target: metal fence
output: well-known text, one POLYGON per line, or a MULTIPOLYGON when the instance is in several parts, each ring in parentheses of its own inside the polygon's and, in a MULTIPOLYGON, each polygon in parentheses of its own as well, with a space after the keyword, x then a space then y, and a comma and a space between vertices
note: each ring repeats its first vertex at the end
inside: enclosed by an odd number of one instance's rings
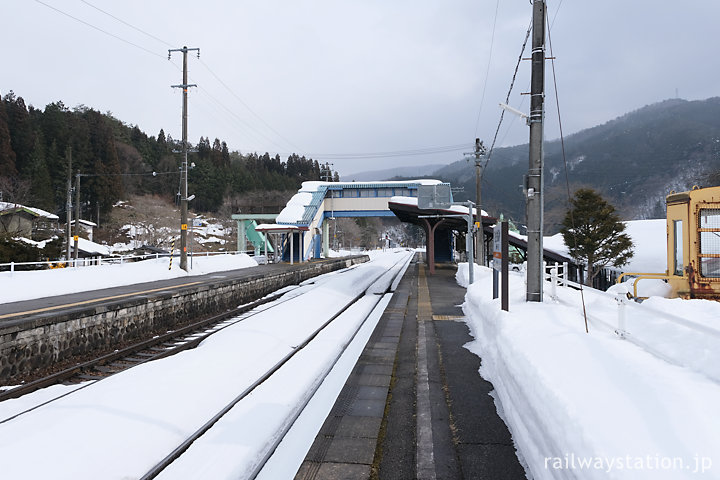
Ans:
MULTIPOLYGON (((153 253, 155 254, 132 255, 122 255, 106 257, 99 256, 66 260, 47 261, 37 262, 18 262, 0 263, 0 272, 5 272, 9 271, 12 274, 17 271, 23 271, 42 270, 62 268, 73 268, 130 263, 151 259, 168 258, 172 255, 169 253, 153 253)), ((230 251, 224 252, 214 252, 188 253, 188 258, 193 258, 232 254, 233 255, 243 253, 250 254, 250 252, 230 251)), ((181 253, 173 253, 172 257, 179 257, 181 253)))

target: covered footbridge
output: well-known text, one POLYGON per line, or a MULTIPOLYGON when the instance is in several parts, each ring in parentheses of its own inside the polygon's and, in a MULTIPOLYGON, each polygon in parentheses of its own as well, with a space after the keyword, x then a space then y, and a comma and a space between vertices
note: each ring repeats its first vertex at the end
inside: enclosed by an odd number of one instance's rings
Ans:
MULTIPOLYGON (((392 217, 396 215, 388 208, 389 201, 394 197, 404 197, 417 198, 420 185, 435 185, 443 183, 438 180, 421 180, 370 182, 304 182, 298 193, 294 195, 275 220, 276 224, 261 224, 254 229, 259 232, 269 232, 278 231, 278 226, 292 226, 298 228, 293 235, 293 258, 304 260, 329 255, 329 224, 327 220, 345 217, 392 217)), ((283 257, 289 259, 289 239, 284 239, 283 257)), ((449 249, 442 254, 452 255, 449 249)))
MULTIPOLYGON (((417 180, 373 182, 304 182, 300 190, 295 194, 276 218, 274 224, 267 223, 258 225, 253 229, 258 233, 280 236, 270 243, 277 245, 285 261, 302 261, 329 255, 329 219, 345 217, 396 217, 404 222, 416 224, 425 230, 428 262, 432 270, 435 262, 447 262, 455 260, 453 256, 456 249, 454 232, 466 232, 468 207, 454 204, 448 208, 418 208, 418 192, 422 185, 444 185, 449 190, 449 184, 433 179, 417 180)), ((482 211, 482 231, 487 253, 491 251, 492 227, 497 220, 482 211)), ((547 262, 566 262, 573 263, 571 259, 545 249, 544 256, 547 262)), ((521 237, 511 236, 510 243, 522 251, 527 249, 526 242, 521 237)), ((248 239, 255 244, 256 239, 248 239)))

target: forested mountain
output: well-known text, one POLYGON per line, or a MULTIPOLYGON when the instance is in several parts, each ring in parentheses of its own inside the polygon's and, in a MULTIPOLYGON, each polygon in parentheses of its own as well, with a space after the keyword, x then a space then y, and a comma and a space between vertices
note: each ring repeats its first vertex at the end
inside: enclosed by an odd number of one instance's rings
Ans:
MULTIPOLYGON (((665 197, 671 190, 682 191, 691 189, 694 185, 705 186, 718 185, 720 166, 720 97, 701 101, 669 100, 642 108, 599 126, 565 137, 567 172, 571 192, 582 186, 598 190, 616 207, 625 220, 665 217, 665 197)), ((482 196, 485 209, 496 215, 502 213, 524 223, 525 204, 521 186, 528 167, 528 144, 494 150, 484 175, 482 196)), ((545 225, 547 231, 556 231, 567 208, 566 172, 559 140, 545 142, 545 225)), ((475 197, 475 173, 473 164, 461 160, 435 172, 433 176, 465 188, 454 197, 461 200, 475 197)))
MULTIPOLYGON (((147 135, 136 126, 128 125, 113 117, 84 106, 69 109, 61 102, 51 103, 41 110, 28 105, 11 91, 0 100, 0 190, 4 201, 26 204, 57 213, 65 212, 68 170, 70 157, 72 178, 81 172, 81 203, 84 210, 106 212, 125 195, 148 193, 174 197, 179 190, 181 156, 182 145, 161 130, 157 137, 147 135)), ((189 191, 196 196, 191 207, 203 211, 215 211, 221 206, 225 198, 255 190, 296 190, 302 181, 334 177, 315 161, 293 153, 284 162, 278 155, 230 152, 225 142, 201 137, 189 155, 189 163, 194 164, 189 174, 189 191)))

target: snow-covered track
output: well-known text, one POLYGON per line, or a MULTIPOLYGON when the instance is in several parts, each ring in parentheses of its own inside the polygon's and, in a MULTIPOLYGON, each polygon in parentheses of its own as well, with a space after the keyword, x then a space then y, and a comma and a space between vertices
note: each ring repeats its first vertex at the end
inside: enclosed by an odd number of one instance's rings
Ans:
POLYGON ((410 263, 412 256, 402 258, 386 271, 382 272, 374 278, 369 287, 355 295, 339 310, 306 336, 304 340, 282 357, 197 430, 143 476, 141 480, 154 479, 175 462, 199 439, 210 430, 222 418, 260 386, 273 380, 273 376, 284 366, 307 347, 329 326, 363 298, 374 297, 369 311, 348 336, 323 371, 318 374, 311 388, 305 392, 300 404, 294 406, 291 412, 281 423, 283 425, 280 431, 275 432, 272 440, 267 443, 249 470, 244 471, 242 478, 253 479, 257 476, 321 385, 341 357, 378 306, 385 295, 393 291, 410 263))
POLYGON ((82 384, 79 388, 41 403, 5 419, 0 419, 1 424, 41 406, 75 392, 109 376, 131 368, 142 363, 167 357, 195 347, 211 335, 252 315, 252 311, 263 305, 277 300, 287 293, 289 289, 285 289, 280 293, 276 293, 226 312, 191 323, 185 326, 137 343, 130 346, 90 360, 0 393, 0 401, 17 398, 56 384, 82 384))

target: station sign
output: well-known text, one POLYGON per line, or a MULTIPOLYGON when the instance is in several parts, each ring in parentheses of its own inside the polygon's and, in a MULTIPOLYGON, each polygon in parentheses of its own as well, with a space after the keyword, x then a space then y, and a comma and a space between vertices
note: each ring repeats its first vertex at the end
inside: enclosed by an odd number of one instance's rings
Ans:
POLYGON ((498 224, 493 227, 493 261, 492 268, 500 272, 502 264, 502 229, 501 224, 498 224))

